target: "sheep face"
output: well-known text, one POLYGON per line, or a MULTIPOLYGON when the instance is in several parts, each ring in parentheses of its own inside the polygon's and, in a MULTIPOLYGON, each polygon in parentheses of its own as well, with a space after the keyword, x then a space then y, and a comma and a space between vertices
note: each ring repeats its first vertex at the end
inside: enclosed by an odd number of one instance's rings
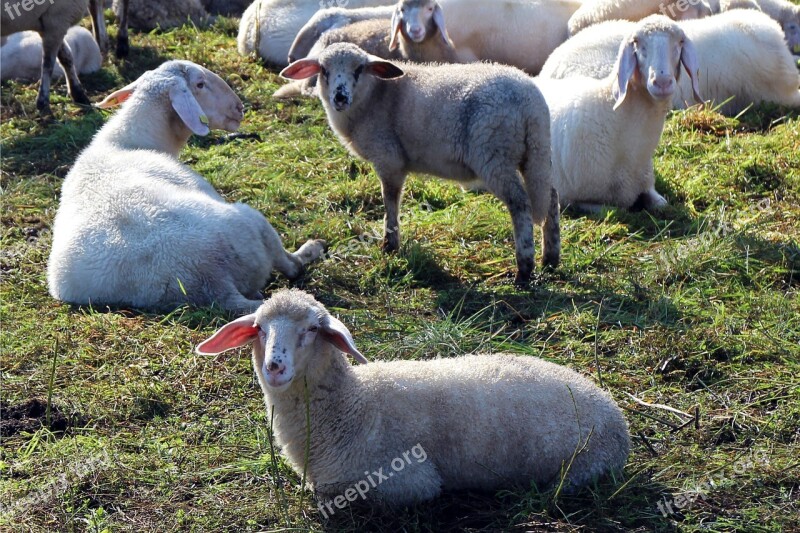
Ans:
POLYGON ((782 18, 782 26, 787 43, 788 46, 792 54, 800 55, 800 6, 795 10, 785 10, 787 11, 782 18))
POLYGON ((442 8, 435 0, 401 0, 396 7, 392 17, 392 37, 389 47, 390 51, 396 49, 398 45, 398 36, 401 32, 404 37, 415 43, 420 43, 430 36, 435 35, 437 31, 446 45, 451 46, 451 42, 446 30, 442 8))
POLYGON ((311 296, 301 291, 294 289, 278 292, 254 313, 244 316, 225 325, 212 336, 197 346, 196 352, 203 355, 214 354, 249 344, 253 344, 253 359, 254 367, 265 391, 281 392, 289 388, 293 382, 302 382, 303 377, 328 367, 331 362, 320 359, 331 356, 328 344, 350 355, 359 363, 368 362, 357 349, 349 330, 338 320, 330 315, 324 307, 311 296))
POLYGON ((655 15, 642 20, 634 33, 622 42, 613 74, 616 79, 614 87, 615 109, 621 105, 631 84, 644 88, 655 101, 664 102, 670 101, 677 87, 681 63, 690 75, 696 99, 701 102, 697 84, 698 69, 697 55, 693 45, 680 27, 676 23, 661 15, 655 15))
POLYGON ((358 47, 349 43, 335 43, 324 49, 317 58, 305 59, 294 62, 281 72, 281 76, 290 79, 301 80, 319 73, 319 95, 328 111, 346 112, 355 102, 367 100, 375 78, 390 79, 402 76, 404 72, 392 63, 368 54, 358 47))

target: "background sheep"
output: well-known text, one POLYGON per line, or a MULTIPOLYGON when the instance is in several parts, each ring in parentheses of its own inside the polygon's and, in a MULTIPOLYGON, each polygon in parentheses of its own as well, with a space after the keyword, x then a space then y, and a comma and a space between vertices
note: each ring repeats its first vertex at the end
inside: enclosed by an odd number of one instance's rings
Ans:
POLYGON ((677 78, 682 64, 689 75, 695 98, 701 102, 697 82, 698 65, 693 44, 676 23, 661 15, 653 15, 633 24, 634 28, 618 46, 619 52, 611 73, 605 79, 573 78, 559 80, 539 79, 537 84, 544 95, 550 110, 552 124, 553 168, 554 183, 563 204, 578 203, 586 209, 588 204, 608 204, 626 207, 658 208, 666 204, 666 200, 656 192, 653 165, 653 153, 658 144, 677 84, 677 78))
POLYGON ((541 488, 558 481, 563 472, 569 487, 574 489, 607 472, 623 469, 631 446, 626 421, 612 398, 589 380, 567 368, 532 357, 503 354, 467 356, 449 359, 372 363, 352 368, 342 351, 365 363, 348 329, 310 295, 295 289, 276 292, 257 312, 232 321, 196 348, 199 354, 214 354, 249 344, 253 344, 253 366, 264 394, 268 412, 274 413, 273 429, 276 441, 297 473, 306 475, 319 496, 330 499, 346 492, 379 468, 388 470, 394 459, 414 448, 422 451, 408 467, 370 489, 369 498, 393 505, 406 505, 438 496, 442 490, 469 489, 490 490, 517 485, 529 487, 532 480, 541 488), (306 455, 306 411, 310 419, 309 447, 306 455))
MULTIPOLYGON (((0 80, 16 79, 26 81, 38 80, 41 74, 42 42, 40 35, 33 31, 25 31, 13 34, 6 38, 0 50, 0 80)), ((102 62, 102 57, 100 49, 91 33, 87 30, 78 26, 72 26, 66 34, 64 40, 71 50, 74 65, 78 73, 83 74, 94 72, 100 69, 102 62)), ((55 64, 53 70, 53 76, 57 78, 64 76, 64 72, 59 64, 55 64)))
POLYGON ((113 9, 118 19, 122 20, 123 14, 127 9, 127 26, 138 30, 151 31, 157 28, 166 29, 182 25, 190 21, 195 24, 203 24, 208 21, 209 15, 204 6, 200 0, 180 0, 168 2, 155 2, 151 0, 114 0, 113 9))
POLYGON ((618 20, 638 21, 650 15, 657 14, 662 14, 674 20, 684 20, 701 18, 712 15, 712 7, 704 0, 588 0, 580 7, 568 21, 570 35, 574 35, 586 27, 605 21, 618 20))
POLYGON ((186 61, 169 61, 107 97, 98 107, 109 107, 124 103, 120 111, 97 133, 89 146, 82 152, 63 183, 60 205, 54 222, 52 250, 48 264, 48 285, 52 297, 75 304, 135 306, 141 308, 168 308, 187 302, 202 306, 215 303, 228 310, 253 310, 261 303, 259 291, 270 276, 273 266, 290 277, 298 276, 304 264, 320 256, 324 243, 310 240, 294 255, 284 251, 277 233, 259 212, 242 203, 228 204, 208 182, 176 159, 191 134, 205 135, 213 128, 236 131, 244 114, 240 100, 220 77, 204 68, 186 61))
POLYGON ((800 5, 794 4, 786 0, 757 0, 758 7, 765 13, 778 22, 782 28, 790 51, 794 54, 800 54, 800 5))
POLYGON ((5 3, 0 13, 0 36, 5 36, 22 31, 30 30, 37 31, 42 39, 41 82, 36 102, 37 109, 44 115, 52 114, 49 101, 51 79, 56 59, 61 63, 65 73, 68 93, 74 102, 88 105, 90 103, 79 81, 69 46, 64 44, 64 38, 70 26, 76 24, 86 12, 89 0, 62 0, 58 2, 35 3, 28 9, 19 10, 19 4, 5 3))
MULTIPOLYGON (((724 114, 736 114, 753 103, 768 102, 800 108, 800 78, 794 61, 786 46, 783 34, 777 23, 765 14, 754 11, 734 10, 729 12, 698 20, 683 21, 679 23, 696 47, 700 66, 699 89, 704 98, 720 104, 728 100, 720 109, 724 114)), ((612 21, 587 28, 558 48, 542 69, 541 77, 561 78, 575 76, 606 77, 612 70, 618 45, 636 23, 612 21)), ((690 81, 683 77, 673 98, 673 108, 684 108, 690 105, 692 92, 690 81)))
POLYGON ((399 205, 405 179, 409 172, 420 172, 465 182, 479 180, 508 207, 512 219, 518 271, 516 282, 528 282, 532 271, 534 250, 532 221, 543 222, 543 265, 558 265, 560 251, 558 198, 551 185, 549 116, 545 102, 532 80, 516 68, 487 64, 425 66, 403 63, 402 68, 373 56, 348 43, 337 43, 326 48, 318 57, 296 61, 280 74, 291 79, 303 79, 324 72, 319 81, 319 93, 331 127, 344 145, 353 153, 371 162, 381 181, 383 200, 386 211, 384 249, 391 252, 399 248, 399 205))
POLYGON ((128 14, 129 0, 117 0, 113 3, 108 0, 90 0, 89 4, 89 8, 92 19, 92 25, 94 36, 103 54, 107 52, 108 40, 107 30, 104 17, 104 10, 107 3, 110 3, 115 12, 118 22, 117 38, 115 50, 115 54, 118 58, 127 57, 129 50, 128 25, 128 14))

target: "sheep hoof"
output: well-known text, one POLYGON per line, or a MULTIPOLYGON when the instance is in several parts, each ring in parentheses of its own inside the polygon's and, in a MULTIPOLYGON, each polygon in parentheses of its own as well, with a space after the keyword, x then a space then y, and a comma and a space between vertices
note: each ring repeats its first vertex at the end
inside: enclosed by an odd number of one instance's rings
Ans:
POLYGON ((128 57, 129 53, 129 44, 128 40, 118 40, 116 45, 115 54, 118 59, 124 58, 128 57))
POLYGON ((393 253, 398 251, 399 247, 399 242, 395 239, 389 237, 385 237, 382 243, 381 249, 385 253, 393 253))

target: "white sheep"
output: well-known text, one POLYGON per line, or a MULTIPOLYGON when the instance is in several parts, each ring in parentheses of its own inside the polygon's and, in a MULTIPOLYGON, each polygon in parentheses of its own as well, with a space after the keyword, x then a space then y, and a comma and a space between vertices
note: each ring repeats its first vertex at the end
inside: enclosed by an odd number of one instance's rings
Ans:
POLYGON ((633 24, 633 30, 618 45, 619 52, 611 74, 601 80, 589 78, 537 79, 537 84, 544 95, 550 110, 552 124, 553 180, 563 204, 576 204, 585 209, 593 210, 599 204, 652 209, 664 206, 667 202, 655 189, 653 158, 677 84, 681 63, 688 73, 697 101, 702 101, 698 92, 697 75, 699 67, 694 46, 677 23, 661 15, 653 15, 633 24))
POLYGON ((766 14, 778 22, 783 29, 785 38, 789 49, 793 54, 800 54, 800 5, 794 4, 786 0, 750 0, 758 4, 758 8, 766 14))
POLYGON ((563 478, 571 491, 604 474, 623 470, 631 446, 626 420, 609 394, 573 370, 530 356, 490 354, 423 361, 376 362, 351 367, 343 351, 362 364, 368 362, 356 347, 350 331, 310 295, 296 289, 278 291, 256 312, 228 323, 196 348, 198 354, 215 354, 252 343, 253 365, 272 417, 275 440, 299 476, 305 474, 325 507, 331 498, 356 500, 356 490, 361 498, 399 507, 434 498, 444 490, 472 489, 483 490, 537 486, 544 489, 563 478))
MULTIPOLYGON (((580 0, 493 0, 489 2, 482 0, 440 0, 444 17, 447 21, 447 30, 460 62, 484 60, 515 66, 532 74, 538 73, 550 53, 568 38, 567 21, 581 5, 580 0)), ((321 11, 310 20, 298 33, 290 52, 290 60, 306 57, 314 43, 324 31, 367 18, 385 18, 392 15, 390 10, 376 8, 369 10, 349 10, 333 9, 321 11)))
MULTIPOLYGON (((33 81, 38 80, 41 74, 42 46, 41 36, 36 31, 24 31, 13 34, 6 38, 0 49, 0 80, 14 79, 24 81, 33 81)), ((95 72, 100 69, 102 62, 102 57, 100 49, 91 33, 87 30, 78 26, 73 26, 67 31, 64 40, 71 50, 74 66, 79 74, 85 74, 95 72)), ((64 72, 59 64, 54 64, 53 77, 60 78, 64 76, 64 72)))
POLYGON ((528 282, 533 268, 534 245, 532 222, 543 223, 543 265, 558 265, 560 251, 558 198, 551 181, 549 113, 543 98, 533 81, 521 71, 512 67, 479 63, 464 65, 422 65, 402 63, 402 67, 368 54, 352 43, 336 43, 324 49, 318 57, 295 61, 280 74, 288 79, 304 79, 320 73, 318 92, 333 131, 352 153, 371 162, 381 181, 383 200, 386 209, 384 251, 399 249, 399 206, 404 182, 409 172, 426 173, 467 183, 478 179, 507 206, 511 215, 516 249, 517 283, 528 282))
POLYGON ((221 78, 204 68, 188 61, 169 61, 105 98, 98 106, 104 108, 122 104, 121 109, 103 126, 77 160, 64 181, 53 230, 53 243, 48 265, 48 285, 52 297, 74 304, 134 306, 140 308, 165 309, 187 302, 199 305, 219 304, 223 309, 249 313, 261 303, 259 292, 275 267, 289 277, 297 276, 305 264, 319 256, 325 246, 323 241, 308 241, 294 255, 285 251, 277 233, 261 214, 243 203, 227 203, 204 178, 179 162, 177 157, 192 133, 205 136, 213 127, 235 132, 244 116, 241 101, 221 78))
POLYGON ((712 15, 712 7, 704 0, 587 0, 572 16, 568 21, 569 33, 573 36, 586 27, 602 22, 612 20, 626 20, 635 22, 654 14, 662 14, 674 20, 684 20, 702 18, 712 15))
POLYGON ((86 105, 90 103, 78 78, 69 46, 64 44, 64 38, 69 28, 77 23, 87 11, 88 0, 60 0, 56 2, 31 1, 27 7, 23 4, 20 10, 20 3, 4 2, 3 8, 0 12, 0 36, 4 37, 22 31, 32 30, 38 32, 42 39, 42 47, 40 85, 36 103, 37 108, 42 115, 52 115, 49 99, 51 80, 56 58, 61 63, 66 76, 67 91, 74 102, 86 105))
MULTIPOLYGON (((298 32, 321 7, 329 3, 331 7, 344 3, 349 9, 393 5, 397 0, 349 0, 342 2, 335 0, 328 2, 317 0, 256 0, 245 10, 240 22, 238 37, 238 50, 241 55, 249 55, 254 53, 268 62, 282 67, 287 65, 288 53, 294 39, 298 32)), ((309 49, 316 42, 316 38, 309 44, 309 49)))
MULTIPOLYGON (((777 23, 763 12, 745 10, 734 10, 703 19, 678 22, 695 46, 701 70, 699 77, 699 89, 704 98, 721 105, 721 112, 735 115, 753 103, 769 102, 796 108, 800 106, 800 77, 793 58, 786 47, 783 33, 777 23)), ((628 22, 612 21, 586 28, 557 49, 542 69, 541 77, 561 78, 575 76, 605 77, 612 69, 617 48, 624 37, 636 24, 628 22)), ((690 81, 685 78, 680 80, 679 89, 673 97, 673 107, 678 109, 690 106, 692 91, 690 81)))

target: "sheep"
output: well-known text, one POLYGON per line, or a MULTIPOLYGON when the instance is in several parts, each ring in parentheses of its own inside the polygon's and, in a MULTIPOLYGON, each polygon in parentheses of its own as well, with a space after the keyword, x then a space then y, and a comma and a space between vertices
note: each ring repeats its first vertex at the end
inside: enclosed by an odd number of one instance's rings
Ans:
MULTIPOLYGON (((117 0, 117 5, 114 10, 118 20, 117 40, 115 50, 116 57, 121 58, 126 57, 129 53, 128 22, 128 14, 129 0, 117 0)), ((107 52, 108 41, 107 30, 103 13, 105 8, 106 0, 90 0, 89 7, 92 20, 93 33, 98 44, 103 54, 107 52)))
MULTIPOLYGON (((767 15, 756 11, 734 10, 703 19, 684 21, 678 23, 695 45, 702 70, 699 77, 700 92, 706 98, 719 104, 721 113, 735 115, 754 103, 769 102, 795 108, 800 107, 800 78, 794 60, 786 47, 783 33, 777 23, 767 15)), ((555 51, 543 68, 540 77, 561 78, 580 75, 598 78, 607 76, 614 63, 615 51, 626 34, 635 24, 626 22, 612 21, 589 27, 565 43, 555 51)), ((673 108, 680 109, 688 107, 691 88, 687 79, 682 79, 673 99, 673 108)))
MULTIPOLYGON (((568 38, 567 21, 581 5, 580 0, 493 0, 489 3, 482 0, 439 0, 447 23, 447 31, 461 62, 484 60, 515 66, 531 74, 538 73, 550 53, 568 38)), ((374 9, 368 12, 360 10, 322 10, 302 28, 296 37, 290 52, 291 58, 296 60, 307 56, 313 43, 327 29, 343 26, 353 20, 367 18, 379 18, 389 16, 385 10, 374 9)))
POLYGON ((200 0, 181 0, 170 2, 154 2, 150 0, 114 0, 112 7, 118 19, 122 19, 123 15, 127 10, 127 26, 144 31, 151 31, 157 28, 166 29, 181 26, 189 21, 195 24, 205 24, 209 19, 209 15, 200 0))
MULTIPOLYGON (((327 3, 323 0, 255 0, 245 11, 241 18, 237 40, 237 48, 239 53, 246 56, 254 53, 268 62, 280 67, 286 67, 289 50, 293 40, 305 23, 323 6, 327 3)), ((381 6, 391 6, 397 0, 349 0, 345 3, 350 9, 381 6)), ((340 3, 335 0, 330 0, 330 6, 340 3)), ((309 44, 309 51, 316 39, 309 44)))
POLYGON ((585 28, 604 21, 615 20, 627 20, 636 22, 650 15, 660 13, 674 20, 684 20, 702 18, 712 15, 712 7, 704 0, 587 0, 572 16, 568 22, 569 33, 572 37, 585 28))
POLYGON ((783 29, 786 42, 791 53, 796 54, 800 54, 800 5, 794 4, 786 0, 757 0, 757 4, 760 10, 778 22, 783 29))
POLYGON ((53 230, 53 242, 47 270, 49 293, 56 299, 74 304, 129 306, 145 309, 168 309, 184 303, 199 305, 219 304, 225 310, 249 313, 261 304, 259 292, 275 267, 289 277, 296 277, 307 263, 321 255, 325 241, 308 241, 294 254, 285 251, 275 230, 260 213, 243 203, 227 203, 204 178, 179 162, 177 156, 192 134, 205 135, 213 128, 236 131, 244 115, 241 101, 219 76, 189 61, 169 61, 106 97, 97 107, 107 108, 122 104, 121 109, 101 128, 65 178, 53 230))
POLYGON ((89 105, 90 103, 78 78, 69 46, 64 44, 64 38, 68 29, 79 21, 87 10, 88 0, 60 0, 56 2, 31 2, 27 8, 19 9, 20 4, 6 2, 0 13, 0 36, 7 36, 21 31, 32 30, 38 32, 42 39, 41 81, 36 102, 36 106, 42 116, 52 116, 49 98, 51 80, 54 67, 57 58, 66 73, 67 92, 75 103, 89 105))
POLYGON ((487 354, 421 361, 373 362, 356 366, 348 364, 344 351, 360 363, 368 362, 356 347, 351 332, 309 294, 295 289, 277 291, 258 311, 230 322, 196 347, 196 354, 215 354, 252 343, 252 362, 271 417, 274 437, 295 472, 305 475, 320 499, 321 512, 331 499, 355 501, 357 490, 363 499, 395 506, 404 506, 437 497, 444 490, 474 489, 480 490, 551 485, 562 478, 571 492, 602 475, 623 470, 631 445, 625 417, 609 394, 571 369, 535 357, 507 354, 487 354))
MULTIPOLYGON (((24 31, 10 35, 0 48, 0 80, 16 79, 23 81, 34 81, 38 79, 41 73, 42 41, 40 35, 34 31, 24 31)), ((67 31, 64 40, 71 50, 75 67, 78 73, 83 74, 94 72, 100 69, 102 62, 101 52, 92 35, 88 30, 78 26, 73 26, 67 31)), ((56 63, 53 70, 53 76, 59 78, 65 75, 60 65, 56 63)))
POLYGON ((552 267, 558 265, 560 251, 558 195, 551 185, 549 114, 542 95, 529 77, 514 67, 477 63, 466 65, 418 65, 407 63, 395 64, 370 55, 351 43, 336 43, 323 50, 318 57, 296 61, 280 73, 288 79, 304 79, 319 73, 319 94, 332 129, 352 153, 371 162, 380 178, 385 209, 383 249, 388 252, 398 250, 400 242, 398 214, 403 185, 409 172, 427 173, 465 183, 478 179, 507 206, 511 214, 516 251, 517 283, 527 283, 532 272, 534 249, 532 221, 543 223, 543 264, 552 267))
POLYGON ((668 202, 656 191, 653 167, 653 154, 658 144, 676 87, 681 65, 687 70, 696 100, 701 101, 697 81, 698 64, 694 45, 677 23, 662 15, 653 15, 640 21, 618 46, 619 51, 611 74, 601 80, 589 78, 539 79, 537 83, 550 109, 554 183, 563 204, 575 204, 581 209, 596 210, 598 203, 630 208, 658 209, 668 202))
MULTIPOLYGON (((461 62, 447 34, 441 8, 436 0, 401 0, 395 5, 391 23, 383 19, 367 19, 324 32, 309 54, 315 58, 321 50, 336 42, 349 42, 357 45, 363 50, 382 59, 396 59, 417 62, 433 62, 456 63, 461 62)), ((313 79, 291 82, 274 93, 274 98, 284 98, 302 95, 312 96, 317 81, 313 79)))

